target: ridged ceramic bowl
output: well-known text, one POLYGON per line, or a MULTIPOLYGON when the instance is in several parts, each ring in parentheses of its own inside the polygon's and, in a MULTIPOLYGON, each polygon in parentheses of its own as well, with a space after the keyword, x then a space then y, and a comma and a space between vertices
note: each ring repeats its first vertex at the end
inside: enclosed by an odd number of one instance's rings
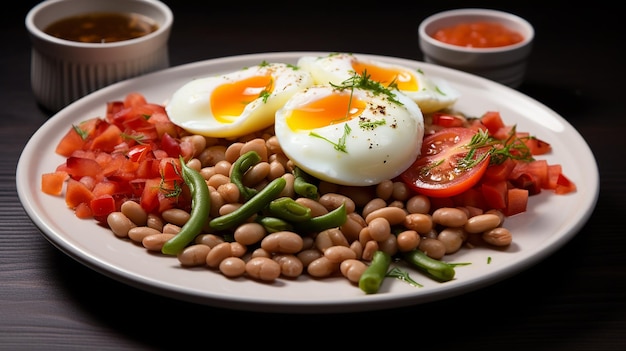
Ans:
POLYGON ((419 45, 426 62, 449 67, 484 77, 516 89, 523 82, 526 71, 527 60, 531 52, 535 33, 532 25, 524 19, 514 14, 497 10, 473 8, 446 11, 434 14, 423 20, 419 26, 419 45), (439 30, 460 24, 475 23, 477 22, 487 22, 501 24, 506 28, 521 34, 522 40, 514 44, 495 47, 473 47, 450 44, 439 40, 434 37, 435 33, 439 30))
POLYGON ((168 6, 158 0, 114 0, 98 1, 76 0, 46 0, 33 7, 26 16, 25 22, 32 44, 31 71, 31 85, 36 100, 40 106, 52 112, 56 112, 76 100, 94 91, 121 80, 122 80, 169 67, 168 42, 173 21, 173 15, 168 6), (44 29, 53 22, 71 16, 95 12, 128 12, 146 16, 155 21, 158 26, 156 31, 138 38, 105 43, 90 43, 61 39, 46 33, 44 29))

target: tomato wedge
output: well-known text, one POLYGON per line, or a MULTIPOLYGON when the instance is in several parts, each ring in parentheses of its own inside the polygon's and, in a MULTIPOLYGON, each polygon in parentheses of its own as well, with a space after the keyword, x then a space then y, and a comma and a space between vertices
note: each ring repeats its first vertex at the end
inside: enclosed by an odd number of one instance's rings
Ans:
POLYGON ((470 147, 473 138, 478 132, 472 129, 460 127, 452 127, 443 129, 424 138, 421 151, 421 155, 414 164, 401 174, 400 178, 411 188, 421 194, 432 197, 451 197, 462 193, 478 183, 488 167, 490 159, 489 147, 470 147))

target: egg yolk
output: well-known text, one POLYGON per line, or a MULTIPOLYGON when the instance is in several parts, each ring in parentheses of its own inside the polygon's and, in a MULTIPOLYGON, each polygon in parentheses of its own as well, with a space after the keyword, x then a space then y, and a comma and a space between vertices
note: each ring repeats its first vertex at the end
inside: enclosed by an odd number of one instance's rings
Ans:
POLYGON ((360 115, 366 107, 366 102, 354 97, 348 92, 341 92, 328 95, 320 99, 311 102, 296 109, 292 110, 286 120, 287 125, 293 130, 310 130, 335 124, 345 122, 360 115))
POLYGON ((242 113, 248 104, 265 94, 272 93, 274 81, 272 75, 267 75, 262 75, 254 76, 230 83, 225 83, 215 88, 211 95, 210 104, 213 115, 216 120, 222 123, 233 123, 242 113))
POLYGON ((406 70, 392 69, 368 64, 354 59, 352 66, 355 72, 362 75, 365 70, 372 80, 376 81, 386 86, 394 82, 399 90, 408 91, 418 91, 418 83, 414 75, 410 72, 406 70))

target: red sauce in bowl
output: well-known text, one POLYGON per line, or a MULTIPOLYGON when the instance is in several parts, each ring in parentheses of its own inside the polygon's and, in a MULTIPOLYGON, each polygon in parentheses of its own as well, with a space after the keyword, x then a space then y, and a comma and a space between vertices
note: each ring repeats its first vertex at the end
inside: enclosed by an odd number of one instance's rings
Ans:
POLYGON ((462 23, 441 29, 434 33, 433 37, 438 40, 446 43, 459 46, 481 48, 500 47, 515 44, 523 40, 523 36, 519 33, 510 29, 499 23, 495 22, 474 22, 472 23, 462 23))

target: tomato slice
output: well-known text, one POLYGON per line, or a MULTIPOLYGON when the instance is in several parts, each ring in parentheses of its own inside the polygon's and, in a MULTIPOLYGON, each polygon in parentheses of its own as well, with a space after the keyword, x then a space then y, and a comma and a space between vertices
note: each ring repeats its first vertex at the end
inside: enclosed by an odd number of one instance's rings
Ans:
POLYGON ((457 127, 443 129, 424 138, 421 151, 421 155, 412 166, 402 173, 400 177, 407 185, 420 194, 432 197, 449 197, 457 195, 469 189, 478 183, 488 167, 490 158, 489 147, 472 148, 468 146, 477 132, 472 129, 457 127), (464 159, 471 162, 466 166, 462 165, 464 159))

